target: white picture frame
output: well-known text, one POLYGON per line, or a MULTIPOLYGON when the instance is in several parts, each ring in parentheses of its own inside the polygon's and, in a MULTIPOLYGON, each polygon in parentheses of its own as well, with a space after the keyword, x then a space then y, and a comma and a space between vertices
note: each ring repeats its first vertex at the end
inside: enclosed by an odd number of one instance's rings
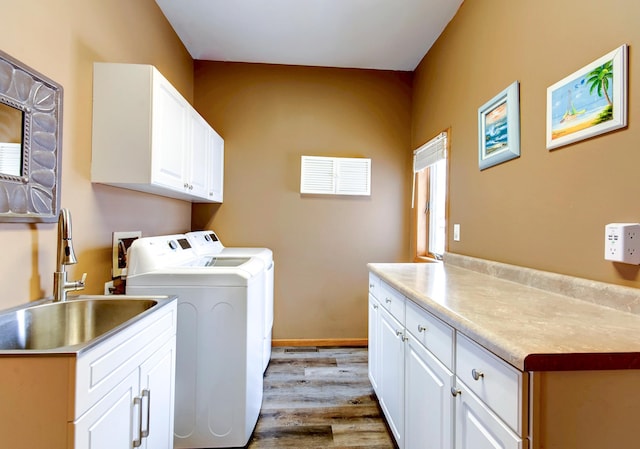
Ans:
POLYGON ((612 131, 627 126, 627 95, 628 49, 626 43, 547 88, 546 123, 546 148, 550 150, 612 131))

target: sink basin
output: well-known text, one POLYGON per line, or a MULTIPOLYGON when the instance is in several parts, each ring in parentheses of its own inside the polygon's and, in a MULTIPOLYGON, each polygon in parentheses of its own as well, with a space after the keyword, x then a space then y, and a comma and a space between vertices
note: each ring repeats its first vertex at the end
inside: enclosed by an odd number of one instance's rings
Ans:
POLYGON ((32 303, 0 313, 0 351, 13 350, 47 350, 85 344, 121 326, 134 318, 139 317, 162 302, 164 298, 117 296, 96 296, 70 297, 66 302, 44 302, 32 303))

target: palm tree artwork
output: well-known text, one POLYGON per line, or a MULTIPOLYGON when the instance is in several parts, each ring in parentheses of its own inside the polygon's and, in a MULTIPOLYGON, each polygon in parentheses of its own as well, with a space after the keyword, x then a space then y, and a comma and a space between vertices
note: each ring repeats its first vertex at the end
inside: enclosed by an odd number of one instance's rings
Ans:
POLYGON ((547 88, 547 149, 553 149, 615 130, 627 126, 627 98, 628 66, 627 61, 628 45, 624 44, 547 88))
POLYGON ((608 94, 609 84, 613 82, 613 61, 611 60, 591 71, 588 75, 587 83, 590 85, 590 95, 595 91, 599 97, 605 96, 607 102, 607 106, 604 109, 598 116, 594 122, 595 124, 610 120, 613 118, 613 104, 608 94))
POLYGON ((583 130, 613 118, 613 104, 610 93, 613 87, 613 60, 608 60, 603 64, 571 80, 558 89, 554 91, 553 96, 554 109, 553 138, 557 138, 583 130))

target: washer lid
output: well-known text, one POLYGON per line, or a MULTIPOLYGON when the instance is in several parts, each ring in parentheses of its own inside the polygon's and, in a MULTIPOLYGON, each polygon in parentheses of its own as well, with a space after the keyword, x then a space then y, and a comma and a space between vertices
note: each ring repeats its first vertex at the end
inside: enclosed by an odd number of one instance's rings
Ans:
POLYGON ((185 266, 202 267, 239 267, 245 264, 251 260, 249 257, 223 257, 209 256, 205 256, 189 262, 185 264, 185 266))

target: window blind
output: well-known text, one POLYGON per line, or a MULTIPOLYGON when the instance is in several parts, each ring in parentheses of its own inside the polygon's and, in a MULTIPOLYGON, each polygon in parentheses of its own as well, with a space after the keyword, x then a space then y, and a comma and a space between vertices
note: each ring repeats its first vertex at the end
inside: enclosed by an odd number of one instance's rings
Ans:
POLYGON ((437 162, 446 158, 447 138, 447 134, 444 132, 430 140, 414 151, 414 174, 437 162))
POLYGON ((414 151, 413 164, 413 168, 414 176, 412 190, 412 208, 414 207, 415 199, 415 174, 440 161, 446 159, 447 137, 447 132, 442 132, 430 140, 414 151))

